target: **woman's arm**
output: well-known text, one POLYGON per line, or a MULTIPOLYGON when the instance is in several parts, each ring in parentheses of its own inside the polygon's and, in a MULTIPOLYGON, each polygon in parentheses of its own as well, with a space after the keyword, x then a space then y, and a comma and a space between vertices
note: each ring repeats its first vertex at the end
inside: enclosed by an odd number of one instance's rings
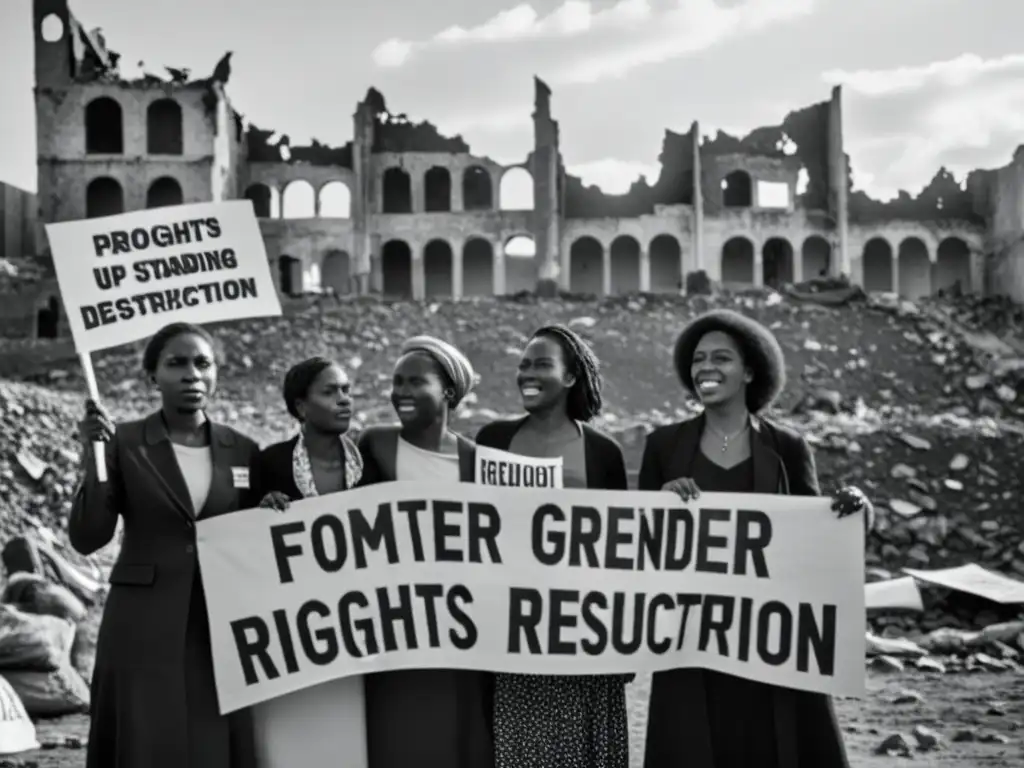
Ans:
POLYGON ((105 445, 105 456, 108 479, 106 483, 100 483, 97 478, 92 444, 86 440, 83 446, 82 460, 84 467, 84 475, 74 497, 68 523, 68 536, 72 547, 82 555, 89 555, 105 546, 113 539, 118 518, 122 513, 125 501, 119 461, 119 431, 115 428, 115 433, 105 445))

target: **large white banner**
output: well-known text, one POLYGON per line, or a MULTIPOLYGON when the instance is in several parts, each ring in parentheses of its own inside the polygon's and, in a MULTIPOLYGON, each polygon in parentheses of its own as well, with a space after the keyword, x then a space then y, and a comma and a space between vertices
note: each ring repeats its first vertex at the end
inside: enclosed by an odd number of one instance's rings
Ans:
POLYGON ((687 508, 671 493, 509 488, 404 482, 383 484, 294 503, 286 513, 261 508, 198 522, 199 553, 209 611, 217 688, 223 713, 333 679, 377 671, 410 668, 468 668, 510 673, 606 674, 700 666, 778 685, 844 695, 864 693, 863 523, 856 515, 838 521, 825 498, 707 493, 687 508))
POLYGON ((280 302, 270 273, 266 250, 250 200, 164 207, 86 220, 46 224, 46 231, 65 308, 77 351, 86 353, 144 339, 171 322, 186 321, 199 324, 281 314, 280 302))

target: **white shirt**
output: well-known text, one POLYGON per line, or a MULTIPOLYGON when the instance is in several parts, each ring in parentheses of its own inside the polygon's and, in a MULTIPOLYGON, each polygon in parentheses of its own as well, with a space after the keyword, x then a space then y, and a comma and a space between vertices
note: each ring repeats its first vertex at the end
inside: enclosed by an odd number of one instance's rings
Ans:
POLYGON ((187 486, 192 504, 194 516, 198 516, 208 497, 213 477, 213 465, 211 448, 185 446, 172 443, 175 455, 180 469, 187 486))
POLYGON ((422 449, 399 437, 396 461, 396 480, 402 481, 449 482, 458 482, 460 478, 459 458, 457 454, 444 454, 422 449))

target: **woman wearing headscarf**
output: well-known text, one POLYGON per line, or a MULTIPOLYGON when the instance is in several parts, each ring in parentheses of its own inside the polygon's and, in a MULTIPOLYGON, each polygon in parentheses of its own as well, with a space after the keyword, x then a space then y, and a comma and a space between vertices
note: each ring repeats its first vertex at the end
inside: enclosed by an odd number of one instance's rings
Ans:
MULTIPOLYGON (((702 415, 656 429, 647 438, 639 479, 640 490, 671 490, 689 502, 702 492, 758 493, 820 496, 813 453, 804 436, 761 416, 782 391, 785 382, 783 352, 771 331, 753 319, 729 310, 713 310, 695 319, 681 332, 674 349, 674 367, 685 389, 703 402, 702 415)), ((843 740, 830 696, 760 683, 714 671, 692 668, 656 672, 652 679, 644 768, 849 768, 843 740)), ((845 487, 834 499, 832 509, 841 517, 863 511, 869 528, 872 506, 858 489, 845 487)))
POLYGON ((250 483, 259 451, 256 443, 233 428, 210 420, 205 410, 218 382, 214 339, 202 327, 178 322, 160 330, 147 343, 142 360, 144 372, 160 394, 161 408, 142 419, 115 425, 108 412, 95 402, 88 402, 81 428, 84 479, 75 496, 68 525, 70 544, 86 556, 112 541, 119 517, 125 522, 121 549, 109 577, 110 587, 99 632, 91 690, 91 718, 86 767, 141 766, 148 768, 256 768, 251 710, 220 715, 215 685, 206 602, 196 548, 196 522, 256 506, 250 483), (92 442, 104 442, 108 481, 101 484, 96 476, 92 442))
MULTIPOLYGON (((289 440, 268 446, 259 456, 255 485, 263 498, 260 505, 285 510, 292 501, 332 494, 356 487, 362 476, 362 455, 348 435, 353 411, 351 384, 346 372, 330 358, 314 357, 294 365, 285 375, 282 395, 288 412, 299 424, 299 432, 289 440)), ((299 754, 308 765, 327 765, 344 755, 346 768, 367 768, 366 726, 363 676, 336 679, 265 702, 254 707, 257 747, 262 763, 279 766, 299 754)))
MULTIPOLYGON (((487 424, 477 434, 477 444, 536 458, 562 458, 564 487, 622 490, 629 488, 622 450, 613 439, 588 424, 602 410, 601 377, 598 358, 580 336, 564 325, 551 325, 536 331, 520 357, 517 380, 526 416, 487 424)), ((499 675, 495 677, 494 720, 496 768, 628 768, 629 756, 625 685, 633 676, 499 675)))
MULTIPOLYGON (((368 750, 370 768, 407 768, 411 766, 443 766, 447 768, 489 768, 494 764, 490 707, 491 675, 470 670, 413 669, 369 674, 365 679, 368 750)), ((391 399, 400 421, 400 426, 375 426, 362 433, 358 442, 364 464, 362 485, 399 480, 431 482, 474 482, 475 444, 450 429, 450 415, 475 385, 475 373, 467 358, 451 344, 429 336, 417 336, 404 343, 393 373, 391 399)))

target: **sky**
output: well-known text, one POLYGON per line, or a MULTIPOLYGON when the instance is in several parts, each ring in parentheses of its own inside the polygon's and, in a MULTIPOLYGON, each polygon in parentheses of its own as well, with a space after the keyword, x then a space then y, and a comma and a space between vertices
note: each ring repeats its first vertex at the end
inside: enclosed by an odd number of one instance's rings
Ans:
MULTIPOLYGON (((843 84, 845 139, 856 187, 885 200, 902 188, 916 194, 943 164, 961 178, 972 168, 1005 166, 1024 139, 1024 2, 1017 0, 538 0, 378 0, 363 5, 312 0, 261 3, 250 0, 78 0, 70 7, 87 28, 102 27, 109 48, 122 54, 122 72, 132 74, 141 60, 146 71, 165 75, 164 66, 192 68, 193 76, 206 76, 227 49, 234 51, 229 92, 234 107, 253 123, 290 135, 293 147, 314 138, 337 145, 351 140, 354 107, 372 85, 385 95, 389 111, 431 121, 447 134, 461 133, 475 153, 502 162, 521 162, 532 147, 533 75, 543 78, 553 90, 552 110, 561 127, 561 149, 568 171, 612 193, 622 193, 641 173, 654 181, 665 128, 684 133, 695 118, 706 135, 722 130, 741 135, 758 126, 778 124, 789 110, 827 99, 834 84, 843 84)), ((0 180, 34 191, 36 187, 31 0, 0 0, 0 180)))

